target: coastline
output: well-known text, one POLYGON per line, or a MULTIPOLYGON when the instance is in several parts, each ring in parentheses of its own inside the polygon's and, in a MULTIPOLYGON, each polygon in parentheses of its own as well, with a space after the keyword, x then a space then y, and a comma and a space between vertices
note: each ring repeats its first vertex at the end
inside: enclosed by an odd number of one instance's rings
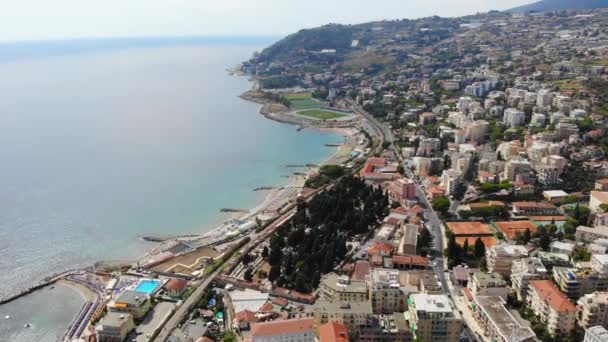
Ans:
MULTIPOLYGON (((278 201, 283 201, 287 203, 295 197, 294 189, 302 189, 307 177, 322 165, 339 163, 346 156, 353 150, 341 141, 339 145, 330 148, 335 149, 316 166, 302 166, 302 174, 290 174, 285 181, 279 179, 276 184, 263 184, 273 189, 265 189, 260 191, 254 204, 246 214, 237 212, 218 215, 218 221, 225 221, 233 219, 248 220, 253 220, 267 208, 278 201), (285 189, 291 189, 291 194, 285 189)), ((75 268, 66 270, 57 274, 42 278, 37 285, 30 289, 15 289, 14 293, 9 293, 4 299, 9 302, 25 296, 37 290, 55 284, 69 288, 77 293, 85 301, 89 301, 95 298, 95 294, 92 290, 77 282, 69 279, 67 275, 75 271, 84 269, 82 265, 75 268)), ((336 133, 345 139, 356 134, 356 129, 341 127, 325 127, 321 125, 299 125, 300 129, 308 128, 336 133)), ((278 120, 272 116, 272 112, 268 110, 272 104, 246 97, 243 93, 240 98, 247 101, 261 104, 258 114, 262 114, 268 119, 294 125, 299 124, 293 122, 278 120)), ((162 250, 164 242, 154 243, 144 255, 133 260, 124 260, 124 264, 134 265, 139 261, 162 250)), ((187 236, 195 236, 200 238, 216 234, 222 230, 222 225, 215 225, 211 227, 204 227, 203 233, 195 232, 187 236)), ((106 264, 107 260, 100 260, 93 265, 106 264)), ((187 235, 169 237, 173 240, 177 240, 187 235)), ((249 191, 254 189, 245 189, 242 191, 249 191)), ((234 75, 240 77, 243 75, 234 75)))

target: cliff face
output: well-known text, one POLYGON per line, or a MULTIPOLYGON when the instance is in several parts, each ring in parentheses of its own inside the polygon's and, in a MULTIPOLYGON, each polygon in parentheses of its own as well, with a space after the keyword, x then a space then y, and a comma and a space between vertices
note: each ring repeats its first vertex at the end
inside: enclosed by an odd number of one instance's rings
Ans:
POLYGON ((608 8, 608 0, 543 0, 531 4, 518 7, 508 10, 508 12, 519 13, 531 12, 548 11, 573 10, 595 9, 600 8, 608 8))

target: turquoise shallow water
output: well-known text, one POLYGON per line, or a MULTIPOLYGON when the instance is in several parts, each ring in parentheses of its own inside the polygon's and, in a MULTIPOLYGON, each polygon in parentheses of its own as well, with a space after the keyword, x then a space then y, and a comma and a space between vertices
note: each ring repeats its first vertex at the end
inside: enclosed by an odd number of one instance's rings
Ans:
MULTIPOLYGON (((335 151, 323 145, 342 139, 334 134, 306 130, 297 132, 295 127, 270 121, 258 114, 259 106, 236 97, 251 86, 246 78, 229 76, 225 69, 245 59, 263 46, 260 42, 200 41, 163 40, 129 45, 128 41, 94 49, 53 46, 22 59, 23 51, 12 54, 21 58, 0 58, 0 241, 0 297, 36 281, 49 274, 102 259, 121 260, 138 256, 152 246, 137 238, 144 234, 207 232, 223 219, 218 210, 225 207, 252 208, 261 196, 253 191, 255 187, 283 184, 291 171, 284 165, 320 162, 335 151)), ((50 323, 42 317, 35 331, 46 331, 51 338, 38 340, 53 341, 56 331, 67 325, 75 312, 69 307, 50 323)), ((17 309, 25 316, 45 316, 45 309, 40 310, 37 295, 0 308, 0 314, 17 309)), ((8 327, 0 321, 0 340, 27 341, 17 337, 22 325, 8 327)), ((57 291, 48 297, 48 306, 63 305, 69 291, 57 291)), ((11 47, 0 46, 0 53, 5 54, 11 47)))

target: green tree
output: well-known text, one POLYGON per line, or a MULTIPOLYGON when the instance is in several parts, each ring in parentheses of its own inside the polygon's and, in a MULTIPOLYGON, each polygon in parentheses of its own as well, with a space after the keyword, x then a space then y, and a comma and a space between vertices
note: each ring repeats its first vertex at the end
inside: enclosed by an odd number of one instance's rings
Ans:
POLYGON ((247 281, 252 281, 253 279, 253 268, 249 267, 245 272, 243 276, 243 278, 247 281))
POLYGON ((572 258, 574 262, 589 261, 590 261, 591 257, 591 252, 586 248, 582 246, 577 246, 579 247, 576 247, 573 253, 572 258))
POLYGON ((443 214, 447 213, 449 209, 450 205, 450 201, 447 197, 443 196, 441 197, 436 199, 432 201, 432 205, 433 209, 443 214))
POLYGON ((477 259, 481 258, 485 256, 485 252, 486 250, 485 245, 481 239, 482 238, 477 238, 476 242, 475 240, 474 250, 474 254, 477 259))
POLYGON ((425 227, 423 227, 418 237, 417 249, 417 253, 421 255, 426 256, 429 252, 431 248, 433 241, 433 237, 429 230, 425 227))

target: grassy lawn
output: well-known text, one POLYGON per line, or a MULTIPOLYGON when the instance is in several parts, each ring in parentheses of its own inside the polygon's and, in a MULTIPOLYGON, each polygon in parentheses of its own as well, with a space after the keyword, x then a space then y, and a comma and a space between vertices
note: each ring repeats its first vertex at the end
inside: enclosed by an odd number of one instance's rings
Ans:
POLYGON ((284 97, 290 101, 291 107, 297 110, 309 109, 313 109, 320 108, 320 104, 312 99, 311 93, 292 93, 290 94, 284 94, 284 97))
POLYGON ((317 109, 313 109, 309 110, 299 111, 298 114, 311 117, 313 118, 325 120, 339 118, 345 116, 345 115, 340 113, 323 110, 317 109))
POLYGON ((561 91, 568 91, 577 92, 584 89, 583 85, 580 81, 572 79, 569 79, 565 80, 553 81, 554 84, 558 86, 561 91))

